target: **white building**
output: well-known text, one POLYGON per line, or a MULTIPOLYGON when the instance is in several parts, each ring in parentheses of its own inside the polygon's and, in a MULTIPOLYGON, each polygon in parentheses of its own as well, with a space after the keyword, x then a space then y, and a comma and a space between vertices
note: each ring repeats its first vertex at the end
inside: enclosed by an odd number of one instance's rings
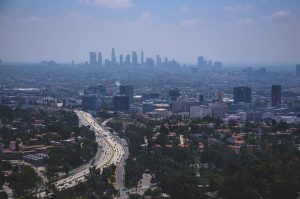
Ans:
POLYGON ((225 114, 228 112, 229 108, 227 104, 225 103, 210 103, 209 106, 210 107, 212 108, 212 116, 216 118, 218 117, 221 118, 225 117, 225 114))
POLYGON ((212 108, 204 105, 200 105, 202 106, 191 106, 190 109, 190 118, 203 118, 207 116, 212 116, 212 108))

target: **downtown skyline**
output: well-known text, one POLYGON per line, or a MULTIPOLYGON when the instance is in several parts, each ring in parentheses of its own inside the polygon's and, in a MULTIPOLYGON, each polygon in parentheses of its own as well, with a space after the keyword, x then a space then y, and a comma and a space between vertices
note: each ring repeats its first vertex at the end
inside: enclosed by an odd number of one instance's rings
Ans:
POLYGON ((38 62, 42 60, 52 60, 67 63, 74 59, 76 63, 89 60, 85 52, 96 51, 101 51, 105 57, 110 55, 109 49, 114 46, 121 55, 129 52, 142 50, 150 57, 154 57, 159 54, 175 59, 182 64, 191 64, 195 62, 195 58, 201 55, 212 60, 221 60, 225 63, 234 63, 249 64, 253 63, 294 64, 299 63, 300 41, 298 36, 300 32, 300 18, 297 12, 300 2, 296 0, 285 2, 277 0, 271 2, 267 0, 243 1, 236 0, 216 2, 182 1, 168 1, 160 2, 156 1, 112 0, 87 0, 71 1, 67 0, 47 1, 28 0, 23 2, 2 0, 0 4, 0 23, 1 27, 0 34, 0 58, 5 62, 38 62))

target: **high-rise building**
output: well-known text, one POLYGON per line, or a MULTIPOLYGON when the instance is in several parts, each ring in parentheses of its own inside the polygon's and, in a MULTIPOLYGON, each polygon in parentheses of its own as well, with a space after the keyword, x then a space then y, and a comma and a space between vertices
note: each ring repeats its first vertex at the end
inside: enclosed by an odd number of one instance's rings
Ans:
POLYGON ((142 107, 143 109, 143 113, 145 113, 154 112, 155 108, 154 110, 154 106, 153 102, 144 102, 142 107))
POLYGON ((82 98, 82 109, 86 111, 88 110, 93 111, 95 111, 97 108, 97 99, 96 95, 90 94, 86 95, 83 95, 82 98))
POLYGON ((147 58, 146 61, 146 65, 149 66, 153 67, 155 65, 154 61, 155 60, 151 58, 147 58))
POLYGON ((144 54, 142 50, 141 52, 141 65, 145 64, 144 63, 144 54))
POLYGON ((131 85, 120 85, 119 90, 119 94, 122 95, 128 96, 130 100, 130 103, 132 103, 134 99, 134 87, 131 85))
POLYGON ((220 69, 222 66, 222 62, 214 62, 214 66, 216 69, 220 69))
POLYGON ((280 106, 281 104, 281 85, 272 85, 271 101, 271 105, 274 106, 280 106))
POLYGON ((157 66, 161 65, 161 59, 160 55, 156 55, 156 64, 157 66))
POLYGON ((130 55, 128 55, 130 54, 126 55, 125 59, 125 63, 127 66, 130 65, 130 55))
POLYGON ((113 100, 114 110, 115 111, 129 111, 130 107, 129 97, 124 95, 116 95, 118 96, 114 96, 113 100))
POLYGON ((168 62, 168 57, 165 57, 164 59, 164 63, 167 64, 168 62))
POLYGON ((200 67, 204 67, 204 58, 201 56, 197 58, 197 66, 200 67))
POLYGON ((207 66, 210 67, 212 67, 212 60, 208 60, 207 62, 207 66))
POLYGON ((90 52, 90 65, 93 65, 97 63, 97 57, 96 52, 90 52))
POLYGON ((259 75, 263 75, 262 76, 266 75, 267 71, 265 67, 261 67, 259 70, 259 75))
POLYGON ((252 92, 251 88, 247 87, 240 86, 242 87, 235 87, 233 92, 234 96, 234 103, 244 102, 247 103, 251 103, 251 98, 252 92))
POLYGON ((122 66, 124 63, 123 56, 124 55, 120 54, 119 59, 120 63, 118 63, 122 66))
POLYGON ((85 89, 85 93, 97 95, 98 97, 101 96, 105 96, 107 95, 107 91, 105 86, 103 85, 90 85, 86 91, 85 89))
POLYGON ((105 59, 105 64, 103 65, 108 66, 112 65, 111 64, 110 60, 109 59, 105 59))
POLYGON ((203 94, 199 94, 199 103, 201 104, 205 102, 205 95, 203 94))
POLYGON ((98 52, 98 63, 101 67, 102 63, 102 53, 100 52, 98 52))
POLYGON ((198 106, 191 106, 190 109, 190 118, 203 118, 208 116, 211 117, 212 115, 212 108, 205 105, 202 105, 198 106))
POLYGON ((251 112, 247 112, 246 115, 246 121, 250 121, 259 122, 262 120, 262 112, 258 111, 249 111, 251 112))
POLYGON ((112 65, 116 65, 116 59, 115 50, 116 49, 112 48, 111 57, 111 61, 112 65))
POLYGON ((228 112, 229 108, 227 104, 225 103, 210 103, 209 106, 210 107, 212 108, 212 116, 216 118, 220 117, 218 118, 220 118, 224 117, 227 112, 228 112))
POLYGON ((138 65, 138 57, 136 52, 134 52, 136 51, 132 52, 132 63, 134 66, 138 65))
POLYGON ((299 77, 300 77, 300 64, 297 64, 296 67, 296 76, 299 77))
POLYGON ((168 93, 168 97, 169 103, 171 103, 177 100, 177 99, 180 95, 180 91, 176 88, 172 88, 174 89, 170 89, 168 93))

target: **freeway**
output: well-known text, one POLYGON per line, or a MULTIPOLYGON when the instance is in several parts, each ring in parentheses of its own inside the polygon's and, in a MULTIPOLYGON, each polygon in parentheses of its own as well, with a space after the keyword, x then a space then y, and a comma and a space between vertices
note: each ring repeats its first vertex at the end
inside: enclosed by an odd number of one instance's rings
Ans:
MULTIPOLYGON (((124 159, 125 151, 124 147, 111 133, 100 126, 90 114, 79 110, 74 110, 78 117, 80 125, 84 126, 88 126, 89 128, 95 132, 96 137, 96 141, 98 144, 98 150, 94 158, 93 164, 96 166, 97 169, 103 170, 103 168, 107 167, 114 164, 118 167, 120 164, 124 164, 124 159)), ((74 186, 81 182, 86 180, 85 176, 89 175, 89 168, 93 163, 91 162, 78 168, 72 171, 70 176, 59 180, 53 184, 60 190, 69 188, 74 186)))

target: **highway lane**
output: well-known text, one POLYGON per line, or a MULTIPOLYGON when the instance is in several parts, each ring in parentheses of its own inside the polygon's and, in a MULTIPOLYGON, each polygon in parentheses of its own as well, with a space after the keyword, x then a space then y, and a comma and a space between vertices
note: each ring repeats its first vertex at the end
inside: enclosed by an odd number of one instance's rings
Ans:
MULTIPOLYGON (((85 126, 89 126, 91 130, 95 132, 96 136, 96 140, 98 144, 99 149, 94 159, 95 159, 94 165, 95 165, 97 169, 104 170, 102 169, 113 164, 117 166, 120 164, 121 160, 125 153, 123 146, 119 143, 117 139, 111 135, 111 133, 100 126, 90 114, 79 110, 75 110, 80 122, 80 125, 85 126)), ((69 188, 74 186, 80 182, 86 181, 85 175, 86 177, 89 173, 89 167, 91 166, 91 162, 74 170, 71 175, 67 177, 57 181, 54 183, 58 190, 69 188)))

